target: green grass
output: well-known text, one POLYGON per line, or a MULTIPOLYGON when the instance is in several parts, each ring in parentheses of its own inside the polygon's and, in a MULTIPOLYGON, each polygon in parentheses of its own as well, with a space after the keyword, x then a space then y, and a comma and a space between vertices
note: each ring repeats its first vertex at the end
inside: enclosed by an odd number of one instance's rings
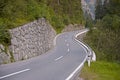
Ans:
POLYGON ((85 80, 120 80, 120 74, 119 76, 120 70, 120 64, 116 63, 101 61, 97 61, 92 63, 91 62, 91 67, 88 67, 86 63, 84 67, 85 68, 83 68, 81 73, 80 76, 82 78, 85 80))

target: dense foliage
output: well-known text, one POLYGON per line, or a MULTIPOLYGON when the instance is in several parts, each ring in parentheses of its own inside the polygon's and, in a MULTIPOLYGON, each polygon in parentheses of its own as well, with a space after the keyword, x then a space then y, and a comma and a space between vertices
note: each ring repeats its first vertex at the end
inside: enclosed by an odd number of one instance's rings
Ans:
POLYGON ((81 2, 81 0, 1 0, 0 3, 0 43, 4 43, 9 44, 9 38, 10 38, 8 33, 7 30, 24 24, 39 18, 43 17, 47 19, 53 26, 58 33, 63 29, 65 25, 72 23, 84 24, 84 19, 82 15, 81 2), (4 27, 4 31, 3 29, 4 27))
MULTIPOLYGON (((105 1, 104 5, 101 5, 101 3, 96 3, 99 4, 96 7, 96 22, 93 27, 94 27, 88 34, 86 38, 86 42, 90 44, 96 52, 97 56, 97 58, 101 60, 114 61, 120 61, 120 46, 119 48, 120 44, 120 0, 109 0, 109 4, 106 0, 105 1)), ((99 2, 99 0, 97 1, 99 2)))
POLYGON ((6 28, 2 26, 0 26, 0 43, 4 45, 9 45, 10 43, 10 36, 6 28))

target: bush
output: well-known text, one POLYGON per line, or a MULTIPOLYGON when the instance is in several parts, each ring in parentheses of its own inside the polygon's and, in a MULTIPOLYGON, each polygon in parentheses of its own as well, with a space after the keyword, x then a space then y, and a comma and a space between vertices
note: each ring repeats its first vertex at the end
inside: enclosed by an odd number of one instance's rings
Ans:
POLYGON ((0 44, 7 45, 11 44, 10 43, 10 36, 7 29, 3 26, 0 26, 0 44))
POLYGON ((119 44, 120 46, 120 36, 119 38, 120 34, 120 17, 115 15, 109 16, 111 15, 109 15, 105 16, 102 20, 98 20, 95 25, 96 29, 92 29, 92 31, 90 31, 87 35, 86 39, 84 40, 89 44, 91 45, 96 52, 97 56, 97 58, 101 60, 114 61, 120 61, 120 57, 119 52, 120 54, 119 50, 120 50, 119 44))
POLYGON ((58 33, 60 33, 64 27, 66 25, 71 24, 69 23, 76 24, 74 23, 84 24, 84 19, 82 13, 81 4, 79 0, 71 0, 73 1, 66 0, 60 1, 62 0, 1 0, 0 3, 0 25, 5 26, 3 31, 1 33, 3 33, 4 30, 5 31, 4 34, 5 35, 7 36, 4 36, 1 34, 1 42, 4 43, 8 44, 9 42, 8 38, 9 39, 10 39, 7 31, 5 30, 11 29, 24 24, 39 18, 43 17, 47 19, 57 32, 58 33))

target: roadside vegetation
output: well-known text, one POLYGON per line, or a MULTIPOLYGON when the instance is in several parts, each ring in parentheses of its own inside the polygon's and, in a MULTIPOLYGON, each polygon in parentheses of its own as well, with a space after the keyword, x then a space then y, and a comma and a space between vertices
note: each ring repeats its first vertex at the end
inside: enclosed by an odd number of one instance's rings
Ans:
POLYGON ((0 3, 0 44, 10 45, 10 36, 8 32, 8 29, 11 29, 27 23, 40 18, 46 18, 54 28, 59 34, 64 27, 64 26, 72 23, 73 24, 77 23, 78 24, 84 24, 84 18, 82 14, 81 4, 81 0, 1 0, 0 3))
POLYGON ((84 25, 84 19, 81 7, 81 0, 0 0, 0 45, 2 44, 4 46, 5 50, 0 49, 1 50, 8 55, 8 54, 12 57, 10 58, 11 62, 14 62, 13 52, 9 51, 9 46, 11 43, 11 37, 8 30, 25 24, 38 19, 40 18, 44 18, 50 22, 50 23, 56 31, 58 33, 60 33, 64 27, 65 25, 72 24, 80 24, 84 25))
POLYGON ((120 64, 116 63, 109 62, 103 61, 97 61, 93 63, 91 63, 91 67, 88 67, 88 65, 86 63, 82 70, 81 74, 80 75, 81 78, 83 78, 83 80, 120 80, 120 76, 119 75, 120 71, 119 67, 120 69, 120 64))
POLYGON ((120 69, 120 36, 120 0, 109 0, 109 2, 106 1, 108 0, 105 0, 104 4, 102 4, 101 0, 97 0, 95 15, 96 17, 95 21, 88 21, 92 19, 87 19, 87 24, 86 24, 90 29, 90 31, 89 31, 84 39, 84 40, 95 52, 97 57, 97 61, 92 63, 91 62, 91 67, 88 67, 86 63, 84 67, 80 76, 81 78, 82 76, 83 80, 120 80, 120 75, 119 77, 120 69))
POLYGON ((96 20, 89 24, 91 29, 87 35, 84 40, 93 48, 97 55, 97 59, 99 60, 112 61, 120 63, 120 46, 119 48, 120 44, 120 1, 118 0, 109 0, 109 3, 107 3, 107 0, 105 0, 104 6, 103 4, 102 6, 101 0, 98 0, 98 2, 96 8, 96 12, 95 17, 96 15, 96 20))
POLYGON ((65 25, 72 24, 85 24, 84 19, 81 7, 81 1, 77 0, 0 0, 0 44, 2 44, 5 48, 4 52, 7 54, 10 52, 11 58, 11 62, 15 61, 14 60, 12 53, 12 52, 9 51, 9 46, 11 43, 10 38, 11 40, 11 37, 8 30, 30 22, 34 20, 36 20, 40 18, 43 18, 47 19, 56 31, 58 33, 60 33, 64 27, 65 25))

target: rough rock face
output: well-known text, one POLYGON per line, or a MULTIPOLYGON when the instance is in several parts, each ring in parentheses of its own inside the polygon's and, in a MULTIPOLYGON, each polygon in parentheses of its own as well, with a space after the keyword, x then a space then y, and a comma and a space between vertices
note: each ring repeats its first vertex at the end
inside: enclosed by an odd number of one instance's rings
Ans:
POLYGON ((3 64, 8 63, 10 62, 10 58, 9 55, 4 52, 5 51, 5 47, 1 44, 0 45, 0 64, 1 64, 5 63, 3 64))
POLYGON ((52 48, 53 46, 53 40, 56 34, 56 33, 48 22, 43 18, 40 19, 35 21, 19 27, 15 28, 11 30, 10 29, 11 39, 12 37, 11 42, 10 50, 14 53, 13 54, 15 61, 22 60, 36 56, 37 56, 46 52, 52 48))
POLYGON ((74 24, 72 24, 70 24, 64 28, 62 32, 67 32, 74 31, 82 29, 84 29, 84 26, 77 24, 72 25, 74 24))
MULTIPOLYGON (((74 24, 70 24, 64 28, 62 32, 64 32, 77 31, 82 29, 86 29, 84 28, 86 27, 78 24, 76 24, 72 25, 74 24)), ((83 39, 86 34, 86 33, 80 35, 76 38, 80 41, 83 41, 83 39)))

